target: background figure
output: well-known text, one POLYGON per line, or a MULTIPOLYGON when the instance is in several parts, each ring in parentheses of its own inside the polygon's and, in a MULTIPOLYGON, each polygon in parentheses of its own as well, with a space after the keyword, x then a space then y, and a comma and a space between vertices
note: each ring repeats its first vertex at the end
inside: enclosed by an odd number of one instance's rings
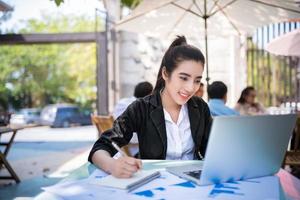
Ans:
POLYGON ((204 84, 202 83, 200 83, 200 87, 199 88, 195 94, 195 96, 201 97, 202 98, 204 94, 204 84))
MULTIPOLYGON (((128 106, 138 98, 142 98, 152 93, 153 89, 153 88, 152 84, 146 81, 145 82, 141 82, 136 85, 134 91, 134 96, 128 98, 124 98, 119 101, 116 105, 113 112, 113 118, 116 119, 126 110, 128 106)), ((138 142, 137 134, 134 131, 133 136, 130 141, 131 144, 137 144, 138 142)), ((139 152, 138 147, 134 147, 136 148, 130 148, 129 150, 131 155, 135 155, 139 152)))
POLYGON ((238 112, 242 115, 254 115, 265 114, 266 112, 266 111, 262 105, 256 102, 255 103, 256 92, 254 88, 255 87, 249 86, 243 90, 239 99, 235 107, 235 110, 240 111, 238 112))
POLYGON ((134 91, 134 96, 120 99, 118 103, 116 105, 114 109, 113 114, 114 119, 118 118, 126 109, 128 106, 138 98, 142 98, 152 93, 153 88, 152 84, 146 81, 145 82, 141 82, 136 85, 134 91))
POLYGON ((225 105, 227 100, 227 87, 223 82, 219 81, 216 81, 209 85, 207 90, 209 99, 208 103, 211 113, 212 116, 233 115, 239 115, 239 113, 225 105))

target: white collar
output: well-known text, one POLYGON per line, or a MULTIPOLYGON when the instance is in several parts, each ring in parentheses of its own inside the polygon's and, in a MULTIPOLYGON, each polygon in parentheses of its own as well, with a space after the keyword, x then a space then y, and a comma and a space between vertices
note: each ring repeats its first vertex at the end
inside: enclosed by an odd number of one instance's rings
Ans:
POLYGON ((180 124, 186 116, 187 114, 187 105, 186 104, 182 105, 180 110, 177 122, 176 124, 172 119, 170 115, 167 111, 168 110, 163 109, 165 118, 166 121, 179 125, 180 125, 180 124))

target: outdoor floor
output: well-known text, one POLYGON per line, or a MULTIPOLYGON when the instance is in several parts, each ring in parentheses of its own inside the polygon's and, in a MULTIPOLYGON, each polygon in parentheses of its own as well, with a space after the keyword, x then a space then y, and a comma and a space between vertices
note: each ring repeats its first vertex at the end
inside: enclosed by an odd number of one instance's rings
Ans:
MULTIPOLYGON (((8 154, 8 160, 21 180, 21 183, 17 184, 11 180, 0 180, 0 200, 18 199, 22 199, 25 197, 27 199, 33 198, 43 191, 41 187, 52 185, 56 183, 65 177, 73 170, 87 162, 88 153, 97 137, 97 131, 95 127, 91 126, 82 126, 63 129, 52 129, 48 127, 40 127, 24 129, 19 131, 8 154)), ((9 135, 3 135, 0 141, 6 141, 9 135)), ((0 176, 8 173, 7 171, 2 169, 0 172, 0 176)))

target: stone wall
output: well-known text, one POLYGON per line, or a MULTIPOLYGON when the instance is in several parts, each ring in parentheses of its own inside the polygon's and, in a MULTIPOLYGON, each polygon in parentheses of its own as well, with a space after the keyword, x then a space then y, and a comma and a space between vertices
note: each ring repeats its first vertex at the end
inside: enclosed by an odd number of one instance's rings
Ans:
POLYGON ((142 81, 148 81, 154 85, 155 85, 156 78, 164 51, 163 43, 157 39, 156 39, 133 33, 125 32, 121 32, 119 40, 120 44, 120 58, 119 73, 120 83, 119 92, 121 98, 126 97, 132 96, 134 88, 136 84, 142 81))

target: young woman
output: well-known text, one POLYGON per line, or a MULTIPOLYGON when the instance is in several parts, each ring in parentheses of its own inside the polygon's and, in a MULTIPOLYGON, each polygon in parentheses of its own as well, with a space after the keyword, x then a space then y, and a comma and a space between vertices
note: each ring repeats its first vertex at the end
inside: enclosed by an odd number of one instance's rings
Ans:
POLYGON ((254 115, 265 114, 266 112, 266 111, 262 105, 256 102, 255 103, 256 92, 254 88, 255 87, 249 86, 243 90, 239 99, 235 107, 235 111, 236 109, 240 114, 241 115, 254 115))
POLYGON ((95 165, 116 177, 125 178, 129 177, 141 167, 141 160, 129 157, 122 157, 118 159, 113 159, 112 156, 118 152, 112 145, 112 141, 121 146, 128 144, 132 136, 132 132, 137 132, 139 143, 139 154, 141 159, 202 159, 205 154, 211 123, 211 117, 209 109, 207 105, 201 98, 193 96, 200 86, 205 60, 203 55, 199 49, 187 44, 184 36, 178 36, 170 46, 163 57, 153 94, 141 99, 137 100, 130 105, 122 115, 115 120, 113 128, 104 132, 94 145, 89 156, 89 161, 95 164, 95 165))

